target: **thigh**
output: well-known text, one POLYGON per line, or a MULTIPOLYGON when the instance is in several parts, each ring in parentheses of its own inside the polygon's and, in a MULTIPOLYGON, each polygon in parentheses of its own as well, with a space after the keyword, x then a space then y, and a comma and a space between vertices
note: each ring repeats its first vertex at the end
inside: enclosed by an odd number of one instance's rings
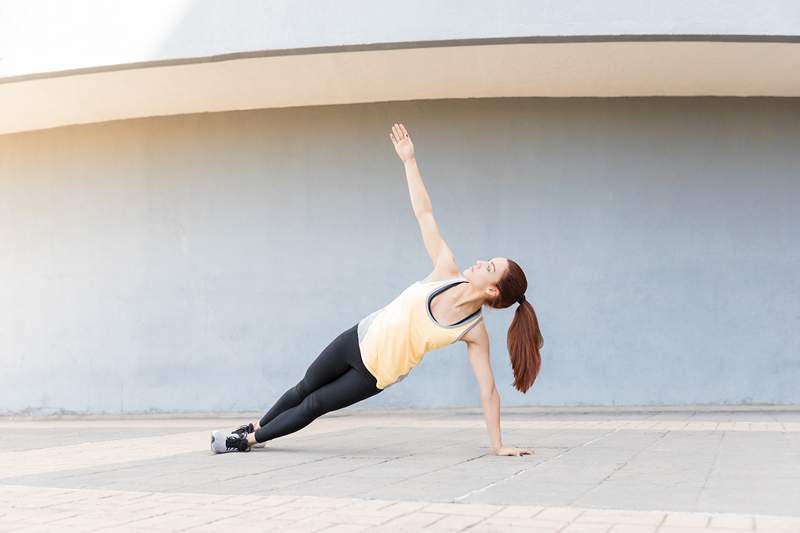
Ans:
POLYGON ((375 395, 383 390, 376 387, 374 381, 366 377, 355 369, 351 368, 348 371, 333 381, 312 392, 305 400, 313 412, 318 416, 325 413, 346 407, 375 395))
POLYGON ((309 366, 303 379, 309 391, 315 390, 345 374, 351 367, 349 360, 352 354, 348 354, 353 348, 350 336, 349 329, 338 336, 326 346, 313 362, 309 366))

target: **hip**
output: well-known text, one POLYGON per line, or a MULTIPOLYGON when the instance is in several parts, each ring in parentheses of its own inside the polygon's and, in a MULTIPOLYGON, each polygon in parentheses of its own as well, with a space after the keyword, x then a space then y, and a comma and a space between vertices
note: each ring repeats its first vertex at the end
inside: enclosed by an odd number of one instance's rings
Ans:
POLYGON ((363 357, 361 351, 358 332, 358 322, 356 324, 344 331, 340 335, 347 344, 349 349, 346 350, 346 358, 349 365, 367 378, 373 383, 377 385, 377 380, 365 365, 363 361, 363 357))

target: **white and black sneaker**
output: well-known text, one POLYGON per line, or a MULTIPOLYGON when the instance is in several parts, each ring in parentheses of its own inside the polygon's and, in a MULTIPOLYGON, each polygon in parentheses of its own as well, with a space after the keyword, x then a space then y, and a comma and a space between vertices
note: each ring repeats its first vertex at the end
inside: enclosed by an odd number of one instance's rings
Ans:
POLYGON ((211 432, 211 450, 217 453, 238 452, 246 452, 250 449, 247 443, 246 435, 243 436, 237 433, 231 433, 221 430, 216 430, 211 432))
POLYGON ((252 423, 248 423, 248 424, 241 426, 233 431, 232 433, 235 433, 246 437, 246 435, 255 431, 255 429, 252 423))
MULTIPOLYGON (((253 423, 249 423, 241 426, 232 432, 245 437, 250 433, 253 433, 255 430, 253 423)), ((252 445, 251 444, 251 448, 264 448, 266 443, 256 443, 252 445)))

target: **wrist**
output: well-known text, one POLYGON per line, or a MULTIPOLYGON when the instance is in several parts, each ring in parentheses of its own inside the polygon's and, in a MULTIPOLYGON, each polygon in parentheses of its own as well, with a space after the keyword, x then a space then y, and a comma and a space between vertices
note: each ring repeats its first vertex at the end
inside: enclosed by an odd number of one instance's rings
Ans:
POLYGON ((406 159, 403 159, 402 161, 404 165, 412 164, 416 164, 416 160, 414 156, 411 157, 406 159))

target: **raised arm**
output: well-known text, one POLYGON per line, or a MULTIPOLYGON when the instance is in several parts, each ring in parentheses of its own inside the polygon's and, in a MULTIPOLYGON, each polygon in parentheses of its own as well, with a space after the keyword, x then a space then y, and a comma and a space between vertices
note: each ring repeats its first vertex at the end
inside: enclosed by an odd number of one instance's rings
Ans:
POLYGON ((469 360, 479 386, 482 407, 491 445, 496 455, 512 455, 519 456, 532 453, 526 449, 503 447, 500 428, 500 402, 490 362, 489 337, 482 319, 478 324, 467 333, 463 338, 467 345, 469 360))
POLYGON ((459 271, 451 250, 441 236, 438 225, 433 215, 432 205, 420 173, 415 156, 414 147, 410 137, 403 124, 394 124, 390 136, 398 156, 404 165, 412 208, 419 225, 425 247, 432 261, 435 270, 445 275, 457 275, 459 271))

